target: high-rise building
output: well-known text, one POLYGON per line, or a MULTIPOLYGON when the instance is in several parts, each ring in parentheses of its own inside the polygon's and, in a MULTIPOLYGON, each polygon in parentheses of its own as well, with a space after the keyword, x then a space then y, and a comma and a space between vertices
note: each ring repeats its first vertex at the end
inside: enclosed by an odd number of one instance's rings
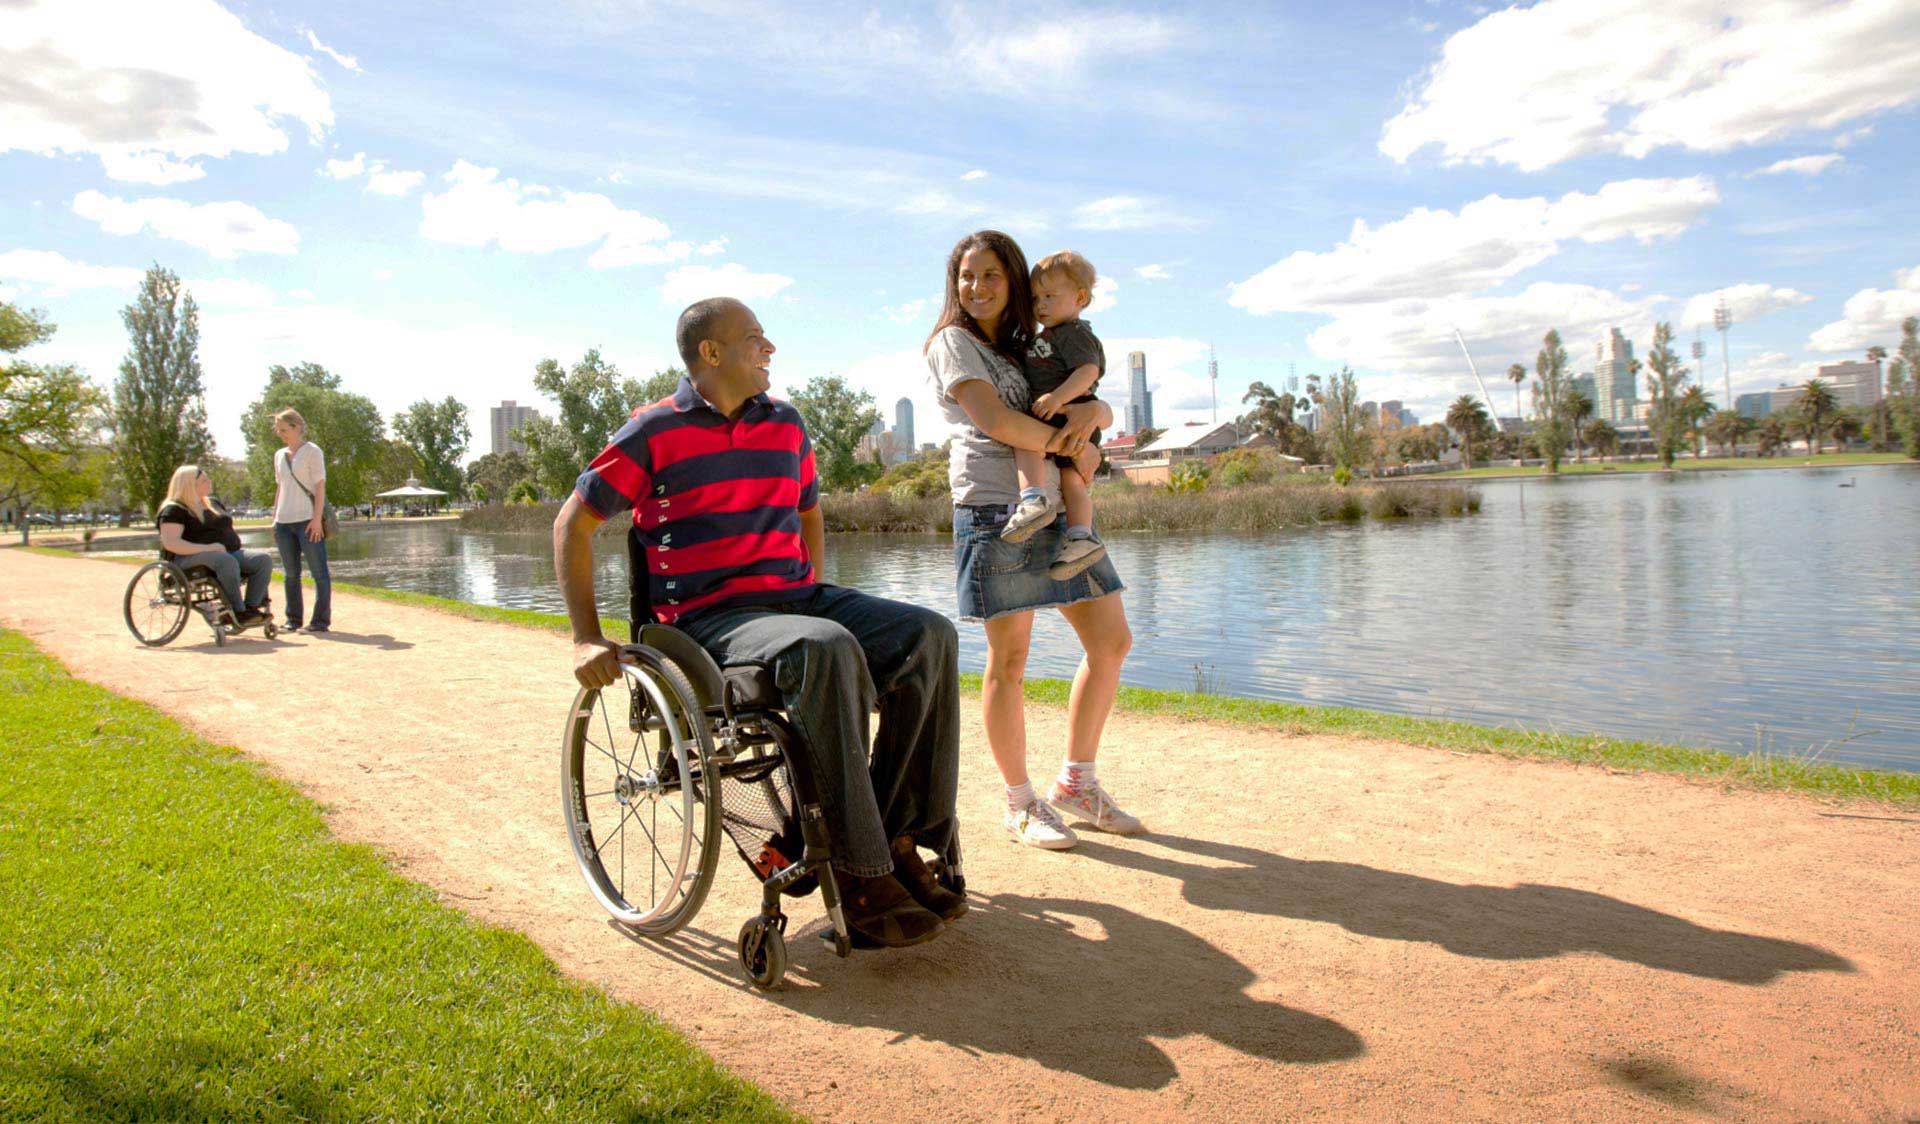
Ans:
POLYGON ((517 405, 514 400, 503 400, 499 406, 491 408, 492 452, 499 453, 511 451, 523 454, 527 451, 526 444, 512 436, 513 431, 542 415, 534 407, 517 405))
POLYGON ((915 447, 913 405, 909 398, 903 397, 897 401, 895 409, 895 427, 894 431, 898 438, 899 446, 910 453, 915 447))
POLYGON ((1881 370, 1879 364, 1871 361, 1844 361, 1818 366, 1817 377, 1831 387, 1838 404, 1843 407, 1871 407, 1881 400, 1881 370))
POLYGON ((1597 402, 1595 380, 1594 376, 1591 372, 1573 376, 1570 381, 1570 388, 1583 396, 1589 403, 1594 405, 1597 412, 1597 402))
POLYGON ((1153 426, 1152 394, 1147 385, 1145 353, 1141 351, 1134 351, 1128 356, 1129 378, 1129 401, 1127 413, 1128 430, 1135 433, 1153 426))
POLYGON ((1764 391, 1737 395, 1735 410, 1741 418, 1758 419, 1767 416, 1771 408, 1771 392, 1764 391))
POLYGON ((1612 328, 1601 340, 1597 348, 1596 368, 1593 374, 1595 415, 1613 423, 1630 422, 1634 419, 1634 407, 1637 395, 1631 342, 1627 340, 1618 328, 1612 328))

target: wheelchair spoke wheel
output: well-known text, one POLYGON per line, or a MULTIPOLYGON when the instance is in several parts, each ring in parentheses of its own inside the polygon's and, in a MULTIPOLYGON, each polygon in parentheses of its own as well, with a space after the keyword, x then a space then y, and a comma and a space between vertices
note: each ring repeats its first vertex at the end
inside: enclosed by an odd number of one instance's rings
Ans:
POLYGON ((190 584, 182 571, 171 562, 157 561, 146 565, 137 572, 126 590, 123 608, 125 621, 133 635, 143 644, 150 646, 164 645, 176 638, 185 626, 190 609, 190 584))
POLYGON ((622 665, 623 680, 603 690, 577 693, 563 740, 563 800, 570 840, 588 888, 612 917, 646 935, 661 936, 678 930, 696 915, 711 885, 722 839, 719 781, 711 732, 694 699, 693 689, 679 669, 642 650, 639 665, 622 665))

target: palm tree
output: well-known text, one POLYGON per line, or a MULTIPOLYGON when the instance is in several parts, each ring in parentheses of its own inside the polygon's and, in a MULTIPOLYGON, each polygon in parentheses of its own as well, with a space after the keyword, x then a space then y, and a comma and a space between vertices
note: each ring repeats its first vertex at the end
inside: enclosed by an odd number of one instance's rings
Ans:
POLYGON ((1594 403, 1580 390, 1571 390, 1563 407, 1570 424, 1570 433, 1573 439, 1577 462, 1583 462, 1583 447, 1582 434, 1585 421, 1594 415, 1594 403))
POLYGON ((1686 387, 1677 400, 1677 408, 1694 443, 1694 452, 1697 460, 1702 454, 1701 444, 1704 436, 1704 423, 1713 411, 1713 406, 1702 387, 1696 383, 1686 387))
POLYGON ((1526 368, 1518 363, 1513 363, 1508 369, 1507 376, 1513 383, 1515 387, 1515 419, 1523 418, 1520 400, 1520 387, 1526 380, 1528 376, 1526 368))
POLYGON ((1478 399, 1470 395, 1461 395, 1449 408, 1445 416, 1445 425, 1458 436, 1462 451, 1464 467, 1470 470, 1473 466, 1474 447, 1484 434, 1489 425, 1488 415, 1478 399))
POLYGON ((1749 430, 1749 420, 1733 410, 1723 409, 1715 411, 1705 424, 1704 431, 1708 439, 1724 448, 1730 456, 1738 457, 1738 442, 1749 430))
POLYGON ((1864 428, 1858 415, 1851 410, 1842 409, 1836 411, 1827 424, 1824 433, 1836 443, 1836 452, 1844 452, 1848 441, 1861 435, 1864 428))
POLYGON ((1837 410, 1837 399, 1829 384, 1818 378, 1813 378, 1803 384, 1796 411, 1809 444, 1811 455, 1817 456, 1821 453, 1820 439, 1823 432, 1823 422, 1837 410))
POLYGON ((1597 455, 1610 458, 1618 448, 1618 433, 1612 424, 1603 418, 1594 418, 1587 423, 1584 429, 1584 436, 1587 444, 1595 448, 1597 455))
POLYGON ((1780 414, 1772 414, 1761 419, 1754 429, 1759 455, 1763 457, 1773 455, 1788 444, 1789 438, 1785 419, 1780 414))

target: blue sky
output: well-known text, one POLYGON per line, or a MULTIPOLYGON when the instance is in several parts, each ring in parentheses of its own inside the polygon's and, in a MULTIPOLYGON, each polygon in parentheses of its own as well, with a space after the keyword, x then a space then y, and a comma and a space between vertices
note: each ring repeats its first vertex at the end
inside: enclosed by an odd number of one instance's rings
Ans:
MULTIPOLYGON (((200 299, 210 416, 223 454, 241 455, 237 419, 275 362, 321 361, 391 415, 421 397, 459 396, 474 414, 473 456, 489 450, 485 408, 506 397, 533 402, 533 364, 597 347, 636 375, 673 363, 671 324, 687 301, 725 291, 751 300, 776 344, 775 392, 832 371, 871 391, 890 418, 895 398, 914 398, 922 440, 942 434, 917 353, 938 303, 945 252, 963 232, 1005 228, 1034 256, 1069 246, 1089 256, 1106 280, 1090 319, 1108 344, 1108 396, 1124 406, 1124 352, 1146 350, 1159 424, 1209 418, 1206 346, 1217 349, 1223 418, 1252 381, 1354 366, 1365 398, 1399 398, 1429 420, 1472 385, 1451 334, 1457 326, 1489 375, 1531 358, 1545 329, 1559 327, 1580 370, 1604 328, 1619 325, 1643 349, 1655 320, 1675 320, 1684 339, 1720 293, 1734 306, 1734 393, 1807 378, 1813 366, 1896 341, 1899 318, 1920 313, 1920 247, 1911 202, 1920 146, 1920 6, 1889 2, 1747 6, 1674 0, 1551 0, 1519 9, 1423 0, 1339 5, 857 5, 593 0, 460 5, 60 2, 0 5, 0 174, 0 296, 48 311, 61 333, 34 357, 77 361, 104 386, 126 348, 118 313, 150 261, 183 275, 200 299)), ((1720 396, 1719 341, 1710 340, 1707 387, 1720 396)))

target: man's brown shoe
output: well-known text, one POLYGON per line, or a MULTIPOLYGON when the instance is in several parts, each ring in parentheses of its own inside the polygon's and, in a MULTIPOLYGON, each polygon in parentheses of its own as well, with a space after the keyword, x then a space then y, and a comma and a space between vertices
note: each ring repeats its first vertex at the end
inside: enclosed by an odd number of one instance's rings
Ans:
POLYGON ((912 898, 920 905, 946 922, 953 922, 968 912, 968 904, 964 895, 941 886, 938 880, 909 839, 895 840, 892 850, 895 865, 895 876, 912 898))
POLYGON ((846 922, 855 938, 863 937, 884 947, 906 947, 936 938, 944 926, 940 917, 919 905, 897 879, 890 875, 868 878, 852 876, 836 870, 834 874, 838 884, 846 922))

